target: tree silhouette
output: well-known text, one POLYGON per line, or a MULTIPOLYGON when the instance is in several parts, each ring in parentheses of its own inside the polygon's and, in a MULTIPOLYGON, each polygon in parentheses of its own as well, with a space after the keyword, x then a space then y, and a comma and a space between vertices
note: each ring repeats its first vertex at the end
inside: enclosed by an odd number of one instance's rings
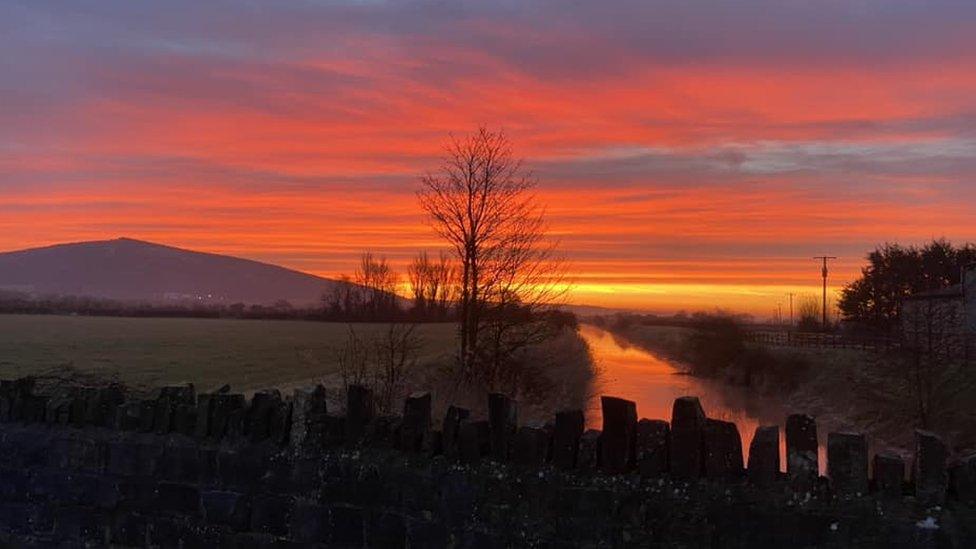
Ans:
POLYGON ((434 231, 448 243, 458 266, 458 316, 460 335, 459 361, 463 375, 480 377, 489 384, 495 383, 500 366, 517 351, 542 336, 536 332, 538 313, 549 307, 564 290, 562 268, 554 253, 554 245, 547 240, 543 209, 532 192, 537 183, 514 156, 511 144, 505 135, 482 127, 470 136, 452 139, 439 170, 422 177, 418 197, 434 231))
POLYGON ((970 243, 957 248, 943 238, 921 247, 884 244, 867 255, 868 265, 862 269, 860 277, 846 286, 842 291, 839 307, 845 319, 862 323, 876 329, 889 330, 898 326, 901 302, 910 295, 924 291, 940 289, 960 282, 962 270, 976 262, 976 246, 970 243))

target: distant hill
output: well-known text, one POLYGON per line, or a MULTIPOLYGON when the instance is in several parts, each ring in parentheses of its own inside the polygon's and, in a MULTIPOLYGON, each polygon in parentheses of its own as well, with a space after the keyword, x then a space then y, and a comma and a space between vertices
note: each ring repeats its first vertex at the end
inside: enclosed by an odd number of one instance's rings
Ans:
POLYGON ((114 240, 65 244, 0 254, 0 289, 40 295, 54 294, 97 297, 127 301, 146 301, 155 303, 182 302, 269 304, 279 300, 287 300, 297 306, 308 305, 319 301, 323 293, 332 290, 340 282, 264 263, 222 255, 197 252, 125 238, 114 240))

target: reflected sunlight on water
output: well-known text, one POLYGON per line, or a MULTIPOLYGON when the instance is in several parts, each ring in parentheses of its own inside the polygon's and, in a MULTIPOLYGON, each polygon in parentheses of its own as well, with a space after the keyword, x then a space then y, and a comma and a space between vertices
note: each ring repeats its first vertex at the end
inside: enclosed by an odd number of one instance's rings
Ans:
MULTIPOLYGON (((749 445, 758 426, 776 424, 780 425, 781 464, 785 471, 785 435, 783 430, 787 413, 777 404, 760 401, 735 388, 718 386, 718 382, 686 375, 677 366, 666 360, 628 343, 606 331, 591 325, 581 325, 580 334, 588 344, 595 360, 601 371, 591 392, 595 396, 590 401, 586 414, 588 427, 600 429, 602 425, 599 395, 620 397, 636 401, 639 418, 670 420, 673 401, 680 396, 698 396, 708 417, 735 422, 742 437, 744 459, 747 458, 749 445)), ((820 466, 825 466, 824 450, 821 446, 820 466)))

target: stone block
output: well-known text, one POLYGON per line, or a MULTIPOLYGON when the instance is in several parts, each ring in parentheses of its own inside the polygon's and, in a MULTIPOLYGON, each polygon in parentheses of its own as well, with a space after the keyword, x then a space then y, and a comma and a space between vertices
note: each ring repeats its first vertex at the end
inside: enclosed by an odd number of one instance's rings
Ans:
POLYGON ((289 441, 291 427, 292 409, 293 403, 289 400, 281 400, 273 410, 270 415, 269 440, 274 444, 280 446, 288 445, 289 441))
POLYGON ((276 411, 282 399, 280 392, 276 389, 258 391, 254 394, 244 415, 244 432, 253 444, 267 439, 271 433, 272 416, 276 411))
POLYGON ((226 526, 238 531, 243 531, 249 526, 250 514, 249 497, 241 493, 226 491, 205 491, 201 493, 202 507, 207 524, 226 526))
POLYGON ((818 437, 815 419, 811 416, 804 414, 794 414, 787 417, 786 426, 787 464, 787 472, 794 489, 801 491, 809 491, 813 489, 819 476, 818 437))
POLYGON ((21 421, 28 423, 44 423, 46 415, 49 397, 42 395, 28 395, 22 398, 22 402, 21 421))
POLYGON ((521 427, 516 434, 512 452, 512 460, 517 464, 529 467, 539 467, 545 465, 549 453, 550 441, 550 434, 542 425, 527 425, 521 427))
POLYGON ((704 439, 704 473, 708 478, 723 479, 738 478, 742 476, 744 470, 743 463, 741 437, 735 423, 714 419, 706 419, 703 433, 704 439))
POLYGON ((245 430, 245 422, 247 410, 246 405, 235 409, 230 412, 227 417, 226 427, 224 439, 235 441, 245 440, 246 435, 245 430))
POLYGON ((202 515, 202 510, 200 493, 196 486, 186 484, 167 482, 160 482, 156 489, 156 500, 154 510, 158 512, 180 515, 197 516, 202 515))
POLYGON ((141 401, 131 400, 120 405, 116 408, 114 429, 122 431, 135 431, 139 430, 142 424, 141 414, 143 406, 141 401))
POLYGON ((846 495, 865 495, 868 491, 868 447, 865 435, 858 433, 828 433, 827 456, 828 477, 835 493, 846 495))
POLYGON ((398 416, 381 415, 375 418, 366 425, 364 433, 360 440, 363 445, 380 448, 393 449, 399 447, 400 441, 400 435, 403 419, 398 416))
MULTIPOLYGON (((63 542, 62 546, 100 547, 105 545, 109 532, 108 528, 109 522, 105 516, 100 513, 87 509, 75 507, 62 507, 54 510, 54 538, 63 542)), ((125 525, 124 519, 113 523, 112 534, 125 525)), ((144 527, 140 533, 145 534, 144 527)))
POLYGON ((354 507, 337 506, 332 508, 330 512, 331 518, 331 543, 337 546, 360 547, 364 546, 365 540, 364 532, 365 528, 364 514, 362 510, 354 507))
POLYGON ((671 428, 670 461, 670 468, 672 476, 679 479, 697 479, 702 475, 704 464, 704 431, 706 416, 697 397, 686 396, 676 399, 673 405, 671 428))
POLYGON ((430 430, 428 441, 426 442, 423 450, 425 454, 432 457, 444 454, 443 453, 443 433, 439 430, 430 430))
POLYGON ((243 394, 215 394, 210 396, 209 402, 210 410, 210 418, 208 436, 219 441, 225 437, 231 438, 240 434, 243 415, 246 405, 246 400, 243 394))
POLYGON ((345 416, 337 416, 327 415, 324 417, 323 438, 323 444, 327 447, 333 447, 342 444, 345 440, 347 422, 345 416))
POLYGON ((331 529, 331 516, 329 508, 318 504, 306 502, 296 502, 294 513, 290 527, 290 536, 295 542, 307 544, 324 543, 329 541, 331 529))
POLYGON ((0 380, 0 421, 17 421, 21 420, 22 410, 24 400, 33 394, 35 383, 35 379, 30 376, 11 380, 0 380))
POLYGON ((140 403, 140 409, 139 413, 140 423, 138 428, 138 432, 145 433, 153 432, 157 416, 156 411, 157 401, 153 400, 142 400, 140 403))
POLYGON ((940 505, 944 503, 948 484, 947 465, 948 452, 945 442, 936 434, 928 431, 915 430, 915 457, 912 477, 915 487, 915 495, 919 502, 925 505, 940 505))
POLYGON ((95 406, 97 399, 98 389, 90 387, 82 387, 75 391, 70 410, 70 424, 76 427, 82 427, 89 424, 91 414, 89 409, 95 406))
POLYGON ((119 385, 114 384, 98 389, 95 404, 89 411, 89 419, 91 424, 102 427, 110 427, 113 425, 114 415, 119 406, 125 403, 125 395, 124 388, 119 385))
POLYGON ((405 548, 407 541, 407 532, 405 520, 402 516, 394 513, 381 513, 377 515, 374 515, 366 530, 367 535, 366 540, 368 546, 373 547, 405 548))
POLYGON ((470 410, 452 405, 448 407, 443 423, 443 454, 450 459, 454 459, 458 458, 459 437, 460 426, 471 418, 470 410))
POLYGON ((600 449, 602 438, 602 431, 594 429, 589 429, 584 432, 580 438, 577 456, 576 469, 584 471, 594 471, 599 465, 599 459, 601 454, 600 449))
POLYGON ((636 446, 637 411, 635 402, 619 398, 603 396, 601 400, 603 423, 601 442, 601 467, 605 472, 613 474, 626 472, 633 468, 635 462, 636 446))
POLYGON ((70 417, 71 407, 74 397, 71 393, 62 393, 52 397, 48 402, 45 418, 47 423, 62 425, 66 425, 70 423, 70 417))
POLYGON ((661 420, 642 419, 637 423, 636 434, 636 463, 641 476, 646 478, 657 477, 667 474, 669 467, 668 463, 669 455, 670 426, 668 422, 661 420))
POLYGON ((553 465, 561 469, 567 470, 575 468, 579 449, 579 442, 585 428, 584 413, 580 410, 565 410, 556 413, 553 438, 552 459, 553 465))
POLYGON ((459 458, 462 463, 471 464, 477 463, 480 459, 488 454, 490 450, 490 425, 488 421, 480 420, 482 421, 465 421, 461 423, 458 436, 458 446, 459 458))
POLYGON ((178 403, 173 410, 173 431, 186 436, 194 436, 196 427, 197 407, 195 404, 178 403))
POLYGON ((164 398, 176 403, 189 404, 191 405, 196 404, 196 393, 194 385, 191 383, 181 385, 166 386, 161 388, 159 398, 164 398))
POLYGON ((201 480, 206 480, 202 455, 197 445, 169 444, 163 450, 158 466, 157 473, 160 477, 171 480, 187 482, 195 482, 201 480))
POLYGON ((296 449, 308 447, 315 447, 321 444, 321 433, 323 419, 327 412, 326 392, 323 386, 319 384, 313 387, 301 388, 295 390, 293 394, 291 426, 289 436, 289 444, 296 449))
POLYGON ((348 443, 357 442, 365 433, 366 427, 373 419, 375 415, 375 407, 372 389, 361 385, 350 385, 347 390, 347 408, 345 438, 348 443))
POLYGON ((196 421, 194 429, 194 436, 201 439, 209 436, 211 427, 213 406, 215 400, 212 394, 201 394, 198 398, 196 408, 196 421))
POLYGON ((960 458, 954 462, 950 468, 950 482, 951 492, 957 500, 969 505, 976 505, 976 454, 971 454, 960 458))
POLYGON ((873 465, 873 491, 884 497, 897 498, 903 495, 906 468, 904 460, 899 455, 891 453, 880 453, 874 456, 873 465))
POLYGON ((150 444, 128 440, 110 441, 108 445, 107 469, 111 474, 123 476, 149 476, 155 472, 158 457, 156 452, 158 448, 150 444))
POLYGON ((294 500, 289 496, 265 495, 256 495, 251 502, 251 530, 255 532, 272 534, 278 536, 287 535, 293 511, 294 500))
POLYGON ((497 461, 505 461, 509 459, 511 448, 518 426, 518 402, 503 394, 493 393, 488 395, 488 407, 490 430, 490 456, 497 461))
POLYGON ((431 396, 429 392, 416 392, 407 397, 404 403, 404 410, 402 422, 400 429, 400 449, 407 452, 419 452, 429 445, 431 417, 431 396))
POLYGON ((154 403, 154 417, 152 425, 153 431, 158 434, 167 434, 172 432, 174 423, 173 410, 175 404, 170 398, 157 398, 154 403))
POLYGON ((753 438, 750 444, 748 463, 748 478, 751 483, 760 486, 767 486, 774 483, 780 473, 781 466, 780 457, 780 435, 778 426, 757 426, 753 438))

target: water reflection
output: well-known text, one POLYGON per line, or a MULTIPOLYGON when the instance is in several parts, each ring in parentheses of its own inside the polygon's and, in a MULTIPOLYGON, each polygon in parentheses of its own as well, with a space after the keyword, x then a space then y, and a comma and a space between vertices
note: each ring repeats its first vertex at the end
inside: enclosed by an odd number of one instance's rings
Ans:
MULTIPOLYGON (((580 333, 589 346, 601 371, 591 392, 594 396, 590 401, 586 416, 588 428, 601 428, 602 422, 599 395, 615 396, 636 401, 639 418, 671 420, 672 403, 676 398, 687 395, 698 396, 708 417, 735 422, 743 439, 743 457, 747 460, 748 448, 758 425, 780 424, 781 464, 785 470, 785 443, 783 429, 786 413, 780 405, 751 397, 744 391, 719 386, 718 382, 686 375, 682 370, 670 362, 632 345, 608 332, 591 325, 581 325, 580 333)), ((822 468, 825 461, 822 455, 820 461, 822 468)))

